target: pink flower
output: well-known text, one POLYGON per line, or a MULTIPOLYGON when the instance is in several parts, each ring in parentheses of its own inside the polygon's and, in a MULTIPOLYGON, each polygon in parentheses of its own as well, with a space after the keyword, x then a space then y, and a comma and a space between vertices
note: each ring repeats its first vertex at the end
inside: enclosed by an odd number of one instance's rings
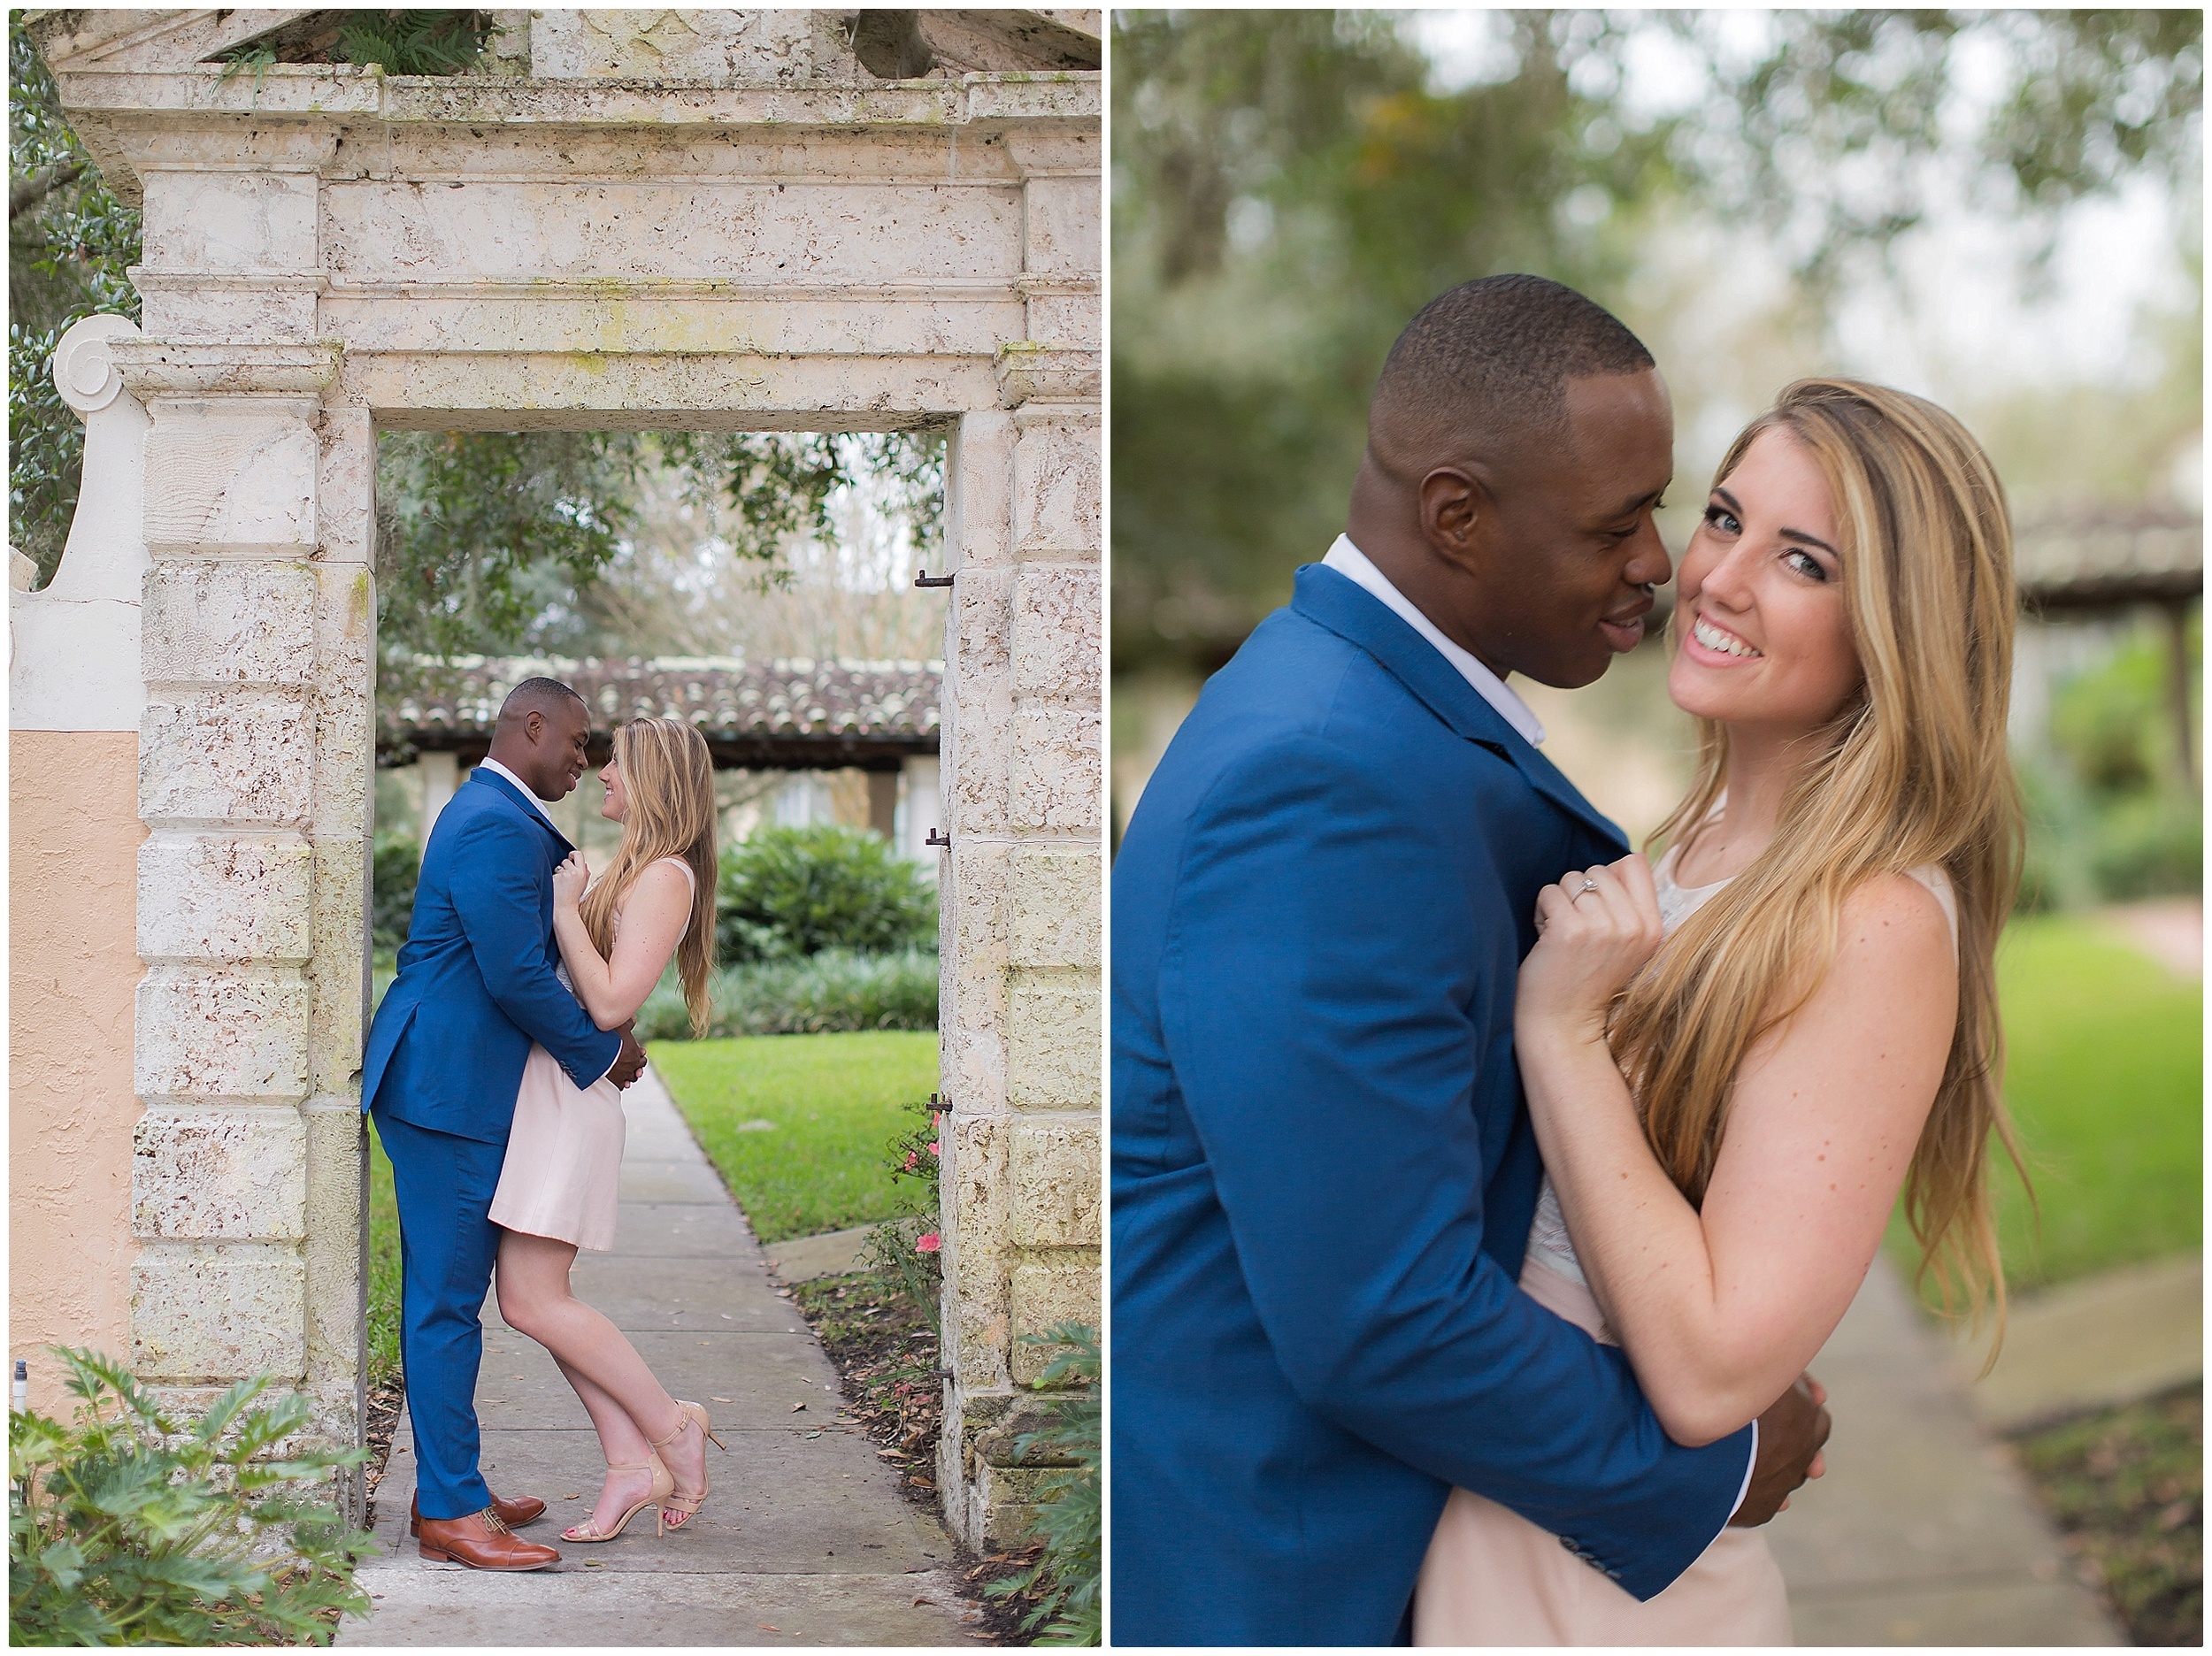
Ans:
POLYGON ((942 1245, 940 1233, 933 1231, 919 1238, 916 1245, 918 1252, 927 1254, 938 1252, 942 1245))
POLYGON ((911 1169, 917 1165, 918 1157, 917 1153, 910 1150, 906 1156, 903 1165, 905 1169, 911 1169))
POLYGON ((927 1146, 929 1153, 933 1156, 941 1155, 939 1141, 933 1139, 927 1146))

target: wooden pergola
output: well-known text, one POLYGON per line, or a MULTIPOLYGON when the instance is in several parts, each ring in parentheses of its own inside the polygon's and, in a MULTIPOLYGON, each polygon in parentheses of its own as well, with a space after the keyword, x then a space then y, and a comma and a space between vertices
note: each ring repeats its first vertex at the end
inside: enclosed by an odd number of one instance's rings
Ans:
POLYGON ((385 668, 377 688, 377 766, 424 765, 423 838, 465 770, 488 753, 500 706, 514 686, 534 676, 553 677, 577 688, 593 712, 592 764, 603 764, 611 755, 611 730, 630 717, 663 717, 683 720, 701 731, 718 770, 817 771, 856 769, 868 773, 871 823, 890 838, 901 771, 926 794, 933 829, 943 667, 936 662, 681 657, 614 660, 510 657, 412 658, 385 668))
POLYGON ((2169 694, 2183 775, 2193 787, 2198 779, 2194 713, 2186 630, 2191 611, 2201 602, 2203 588, 2203 530, 2200 514, 2170 507, 2151 506, 2128 510, 2104 509, 2053 515, 2022 524, 2016 532, 2016 567, 2023 609, 2031 617, 2057 618, 2153 607, 2163 617, 2169 632, 2169 694))

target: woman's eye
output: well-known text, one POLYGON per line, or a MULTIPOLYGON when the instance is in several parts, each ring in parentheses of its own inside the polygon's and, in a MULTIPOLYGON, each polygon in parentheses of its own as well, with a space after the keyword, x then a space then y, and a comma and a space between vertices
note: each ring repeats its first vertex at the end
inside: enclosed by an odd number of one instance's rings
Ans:
POLYGON ((1798 572, 1817 581, 1825 582, 1828 579, 1827 571, 1813 555, 1801 548, 1793 548, 1785 554, 1785 560, 1798 572))
POLYGON ((1708 525, 1723 533, 1730 534, 1740 533, 1741 526, 1734 515, 1723 506, 1713 504, 1707 507, 1703 518, 1708 525))

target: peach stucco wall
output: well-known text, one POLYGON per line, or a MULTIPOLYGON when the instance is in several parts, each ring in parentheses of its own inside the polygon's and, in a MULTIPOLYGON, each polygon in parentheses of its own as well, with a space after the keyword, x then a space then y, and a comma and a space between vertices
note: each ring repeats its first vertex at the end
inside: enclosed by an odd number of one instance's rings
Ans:
POLYGON ((130 1211, 134 1125, 142 1111, 133 1090, 133 997, 143 969, 135 954, 136 854, 146 832, 138 817, 138 732, 14 731, 9 735, 10 1357, 29 1360, 32 1406, 65 1417, 70 1403, 46 1345, 88 1346, 128 1359, 130 1273, 137 1252, 130 1211))

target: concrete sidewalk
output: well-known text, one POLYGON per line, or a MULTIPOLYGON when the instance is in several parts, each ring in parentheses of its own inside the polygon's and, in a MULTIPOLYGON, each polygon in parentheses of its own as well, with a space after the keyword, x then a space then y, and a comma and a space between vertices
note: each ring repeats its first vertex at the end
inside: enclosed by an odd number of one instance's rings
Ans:
POLYGON ((357 1576, 374 1604, 367 1619, 347 1619, 336 1642, 354 1646, 944 1645, 978 1643, 948 1570, 956 1550, 934 1516, 904 1500, 891 1470, 841 1408, 834 1371, 800 1316, 772 1287, 760 1247, 652 1071, 626 1093, 628 1129, 616 1250, 579 1256, 576 1292, 614 1319, 674 1394, 705 1403, 730 1452, 708 1451, 711 1491, 704 1510, 680 1532, 658 1539, 642 1514, 622 1539, 599 1546, 563 1545, 557 1531, 588 1516, 603 1465, 587 1415, 544 1350, 485 1312, 486 1350, 478 1395, 486 1476, 499 1492, 542 1496, 551 1510, 523 1534, 561 1549, 562 1562, 542 1572, 502 1576, 421 1563, 405 1525, 414 1480, 411 1423, 403 1414, 376 1501, 379 1553, 357 1576))
POLYGON ((1953 1367, 1949 1340, 1923 1322, 1894 1267, 1878 1255, 1863 1288, 1810 1370, 1828 1387, 1834 1425, 1827 1476, 1802 1490, 1769 1530, 1789 1588, 1798 1642, 1806 1645, 2121 1645, 2129 1642, 2095 1594, 2080 1583, 2008 1449, 1984 1425, 1953 1367))

